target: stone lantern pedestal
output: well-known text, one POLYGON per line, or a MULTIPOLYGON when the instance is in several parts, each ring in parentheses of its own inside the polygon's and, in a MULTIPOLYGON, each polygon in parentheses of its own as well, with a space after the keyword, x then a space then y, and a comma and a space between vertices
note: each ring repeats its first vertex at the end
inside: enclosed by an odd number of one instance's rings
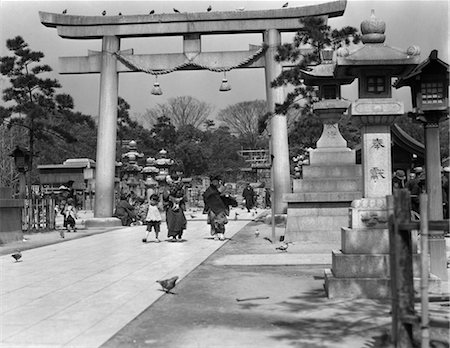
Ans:
MULTIPOLYGON (((361 127, 362 144, 363 198, 354 200, 349 211, 349 226, 341 229, 341 250, 333 250, 332 255, 332 270, 325 270, 325 288, 329 298, 355 297, 372 298, 390 298, 389 239, 389 231, 387 227, 387 215, 386 196, 392 194, 391 149, 391 139, 390 126, 397 116, 404 115, 403 103, 389 98, 383 99, 360 99, 352 104, 352 116, 357 119, 361 127)), ((413 259, 414 277, 420 277, 420 258, 415 245, 413 259)), ((439 282, 430 282, 430 288, 439 286, 439 282)))
POLYGON ((334 241, 338 243, 341 235, 335 226, 348 226, 348 208, 353 200, 362 197, 361 186, 361 166, 356 164, 356 158, 355 151, 348 148, 346 140, 342 136, 338 127, 338 121, 351 103, 340 99, 329 99, 314 103, 314 113, 323 121, 323 132, 317 143, 317 148, 309 151, 310 164, 303 167, 303 179, 293 179, 293 193, 284 195, 283 198, 288 204, 285 241, 303 240, 322 241, 334 241))

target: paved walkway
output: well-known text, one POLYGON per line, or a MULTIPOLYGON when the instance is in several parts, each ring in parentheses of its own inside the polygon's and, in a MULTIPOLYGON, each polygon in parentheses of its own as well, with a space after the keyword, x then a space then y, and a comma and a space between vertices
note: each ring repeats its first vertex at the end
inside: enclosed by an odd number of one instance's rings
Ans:
MULTIPOLYGON (((339 243, 299 242, 289 246, 288 253, 276 250, 277 243, 270 244, 264 237, 271 237, 271 226, 261 222, 253 215, 240 210, 238 220, 231 219, 227 226, 226 243, 210 239, 208 227, 201 213, 187 214, 189 220, 184 243, 141 243, 145 233, 145 226, 121 228, 110 230, 81 230, 62 240, 58 232, 30 235, 28 241, 9 246, 10 250, 18 246, 30 248, 23 252, 23 262, 14 263, 7 248, 0 247, 1 290, 0 295, 0 347, 9 348, 21 347, 26 348, 45 347, 114 348, 119 347, 194 348, 313 348, 325 347, 334 348, 387 348, 390 325, 390 302, 362 299, 327 299, 323 289, 323 271, 331 265, 331 250, 340 248, 339 243), (161 292, 156 280, 168 278, 175 275, 180 277, 173 295, 161 292), (57 243, 36 248, 46 243, 57 243)), ((448 320, 449 316, 448 308, 436 303, 431 306, 432 315, 448 320)), ((277 236, 284 234, 284 226, 276 227, 277 236)), ((448 329, 444 329, 442 337, 448 337, 448 329)), ((167 236, 164 228, 161 236, 167 236)))
MULTIPOLYGON (((141 243, 145 233, 145 226, 121 228, 107 232, 98 230, 87 238, 80 238, 82 231, 68 234, 72 240, 23 251, 22 262, 15 262, 9 254, 0 257, 1 280, 0 327, 0 347, 98 347, 164 294, 156 280, 178 275, 181 280, 224 243, 212 240, 205 221, 190 219, 187 230, 184 235, 186 242, 141 243)), ((240 219, 229 221, 226 237, 231 237, 250 221, 240 219)), ((42 239, 51 238, 60 242, 58 231, 42 235, 42 239)), ((25 242, 21 245, 30 245, 38 242, 30 236, 29 243, 25 242)), ((162 225, 162 236, 167 236, 165 224, 162 225)))

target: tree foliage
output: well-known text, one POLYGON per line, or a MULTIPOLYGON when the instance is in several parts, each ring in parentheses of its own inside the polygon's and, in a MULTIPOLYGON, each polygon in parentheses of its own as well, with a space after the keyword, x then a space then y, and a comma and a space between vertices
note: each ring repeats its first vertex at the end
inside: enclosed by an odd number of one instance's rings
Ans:
POLYGON ((333 29, 325 23, 324 19, 320 17, 306 17, 299 20, 303 26, 301 30, 296 33, 292 43, 286 43, 279 46, 275 58, 279 62, 289 61, 295 63, 294 67, 290 69, 286 69, 271 83, 272 87, 277 87, 291 85, 293 88, 287 95, 283 104, 276 105, 276 114, 286 114, 290 108, 303 109, 307 114, 311 112, 310 108, 313 99, 315 90, 314 86, 307 86, 303 84, 302 75, 301 71, 308 68, 308 66, 322 63, 321 50, 329 48, 334 50, 344 45, 355 44, 359 43, 361 38, 356 28, 347 26, 340 29, 333 29), (310 48, 305 54, 305 47, 310 48))
POLYGON ((267 103, 263 100, 256 100, 252 101, 246 101, 231 105, 220 111, 217 118, 225 125, 229 127, 231 132, 237 135, 241 140, 245 148, 256 149, 260 142, 260 136, 258 126, 259 119, 265 115, 267 111, 267 103))
MULTIPOLYGON (((38 51, 32 51, 22 37, 18 36, 6 41, 6 47, 14 55, 0 57, 0 73, 9 79, 10 86, 3 90, 3 101, 12 103, 10 107, 0 109, 0 122, 6 122, 9 128, 16 127, 26 128, 28 135, 28 147, 34 156, 36 152, 36 142, 51 143, 58 138, 67 142, 77 141, 65 123, 67 114, 63 112, 73 108, 73 99, 67 94, 56 94, 56 90, 61 87, 57 80, 45 77, 45 74, 52 71, 50 66, 40 63, 45 54, 38 51)), ((31 159, 31 168, 33 168, 33 155, 31 159)))
POLYGON ((191 96, 180 96, 175 98, 171 98, 164 104, 157 104, 155 108, 146 110, 146 112, 143 116, 146 123, 152 126, 157 123, 160 117, 165 117, 171 120, 172 125, 177 129, 190 125, 198 129, 202 128, 213 110, 212 106, 191 96))

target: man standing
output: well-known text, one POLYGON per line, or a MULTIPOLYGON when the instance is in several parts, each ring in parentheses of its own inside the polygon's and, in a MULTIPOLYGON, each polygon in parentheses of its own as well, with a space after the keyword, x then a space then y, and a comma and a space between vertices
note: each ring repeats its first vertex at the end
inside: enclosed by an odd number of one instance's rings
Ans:
POLYGON ((247 185, 244 189, 242 195, 245 200, 246 207, 248 211, 249 213, 250 211, 250 209, 253 208, 254 204, 254 198, 255 194, 253 189, 249 182, 247 185))
POLYGON ((203 198, 205 206, 204 213, 208 213, 208 222, 211 226, 211 234, 215 240, 225 240, 224 234, 225 232, 225 226, 228 222, 227 216, 229 211, 229 205, 236 206, 237 204, 236 200, 224 191, 224 187, 221 185, 219 176, 212 176, 210 179, 210 185, 203 194, 203 198))

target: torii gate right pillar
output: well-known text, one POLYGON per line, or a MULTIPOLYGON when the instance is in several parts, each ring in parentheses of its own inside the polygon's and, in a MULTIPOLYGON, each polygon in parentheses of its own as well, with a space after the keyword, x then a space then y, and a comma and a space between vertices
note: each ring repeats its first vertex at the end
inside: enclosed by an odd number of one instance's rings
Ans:
POLYGON ((270 125, 270 141, 272 160, 272 167, 271 171, 273 188, 272 203, 274 206, 273 210, 275 214, 282 214, 287 212, 287 203, 283 201, 283 194, 291 192, 290 178, 289 159, 287 124, 286 116, 275 114, 275 103, 282 104, 284 101, 284 92, 282 87, 272 88, 271 83, 282 71, 282 67, 281 63, 276 62, 274 58, 277 48, 281 43, 281 35, 278 29, 269 29, 264 34, 264 42, 268 47, 265 53, 265 67, 266 89, 268 111, 272 114, 270 125))

